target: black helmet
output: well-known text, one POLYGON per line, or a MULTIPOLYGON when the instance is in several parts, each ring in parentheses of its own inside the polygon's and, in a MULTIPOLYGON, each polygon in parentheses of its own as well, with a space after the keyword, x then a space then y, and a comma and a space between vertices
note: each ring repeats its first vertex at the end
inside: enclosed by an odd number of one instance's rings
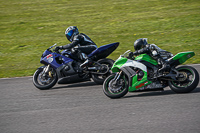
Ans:
POLYGON ((145 47, 145 45, 149 44, 147 42, 147 38, 139 38, 141 39, 137 39, 134 43, 134 48, 135 50, 139 50, 144 47, 145 47))
POLYGON ((75 35, 79 34, 78 28, 75 26, 71 26, 67 28, 65 32, 65 34, 67 38, 70 42, 74 41, 72 40, 75 35))

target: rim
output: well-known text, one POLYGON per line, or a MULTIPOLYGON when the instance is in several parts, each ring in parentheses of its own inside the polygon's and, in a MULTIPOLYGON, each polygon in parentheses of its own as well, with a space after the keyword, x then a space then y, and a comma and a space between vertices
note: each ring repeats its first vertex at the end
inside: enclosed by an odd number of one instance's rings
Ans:
POLYGON ((180 81, 172 81, 172 83, 174 86, 179 88, 184 87, 185 88, 191 85, 193 82, 195 78, 194 72, 189 69, 185 68, 183 68, 179 70, 179 74, 180 72, 183 76, 184 77, 177 79, 180 81))
POLYGON ((56 74, 53 70, 52 67, 51 70, 47 73, 49 74, 46 74, 42 71, 39 72, 37 78, 36 77, 36 82, 40 85, 45 86, 43 85, 48 85, 54 81, 56 76, 56 74))
POLYGON ((120 78, 118 82, 115 84, 114 83, 114 79, 113 81, 114 76, 112 76, 109 80, 108 78, 108 82, 106 84, 106 91, 111 94, 119 94, 123 92, 126 88, 127 84, 126 83, 125 77, 120 78))

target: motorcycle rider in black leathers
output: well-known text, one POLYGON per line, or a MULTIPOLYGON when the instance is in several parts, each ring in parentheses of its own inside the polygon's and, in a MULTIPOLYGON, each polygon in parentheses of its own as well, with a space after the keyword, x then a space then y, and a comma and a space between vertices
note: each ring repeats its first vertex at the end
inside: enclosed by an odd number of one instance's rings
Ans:
POLYGON ((151 56, 152 58, 156 60, 161 67, 158 71, 158 73, 160 73, 168 70, 170 66, 169 65, 167 61, 165 60, 173 56, 173 54, 171 54, 171 53, 160 48, 157 45, 153 44, 148 44, 147 42, 147 38, 139 38, 141 39, 137 39, 134 43, 134 46, 135 52, 130 52, 129 55, 130 58, 134 56, 134 55, 138 56, 137 55, 146 53, 147 54, 151 56))
POLYGON ((83 61, 84 61, 80 66, 81 68, 85 68, 84 67, 89 65, 92 64, 92 60, 86 56, 89 54, 97 48, 96 44, 86 35, 82 33, 79 34, 78 28, 75 26, 71 26, 66 29, 65 34, 67 38, 71 43, 68 44, 63 46, 59 46, 55 48, 55 50, 64 49, 72 49, 72 52, 77 55, 80 60, 83 61))

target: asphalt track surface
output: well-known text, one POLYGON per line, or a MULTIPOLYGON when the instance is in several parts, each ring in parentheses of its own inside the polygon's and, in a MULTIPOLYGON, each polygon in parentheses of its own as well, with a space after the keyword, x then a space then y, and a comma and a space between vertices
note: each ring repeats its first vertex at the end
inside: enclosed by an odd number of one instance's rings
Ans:
MULTIPOLYGON (((57 85, 49 90, 37 90, 32 83, 32 77, 24 77, 22 78, 0 79, 0 133, 200 133, 200 84, 195 90, 190 93, 184 94, 177 94, 166 87, 164 92, 145 92, 129 93, 124 97, 120 99, 110 99, 103 94, 102 85, 97 85, 91 81, 82 83, 63 85, 57 85)), ((200 64, 194 66, 200 73, 200 64)))

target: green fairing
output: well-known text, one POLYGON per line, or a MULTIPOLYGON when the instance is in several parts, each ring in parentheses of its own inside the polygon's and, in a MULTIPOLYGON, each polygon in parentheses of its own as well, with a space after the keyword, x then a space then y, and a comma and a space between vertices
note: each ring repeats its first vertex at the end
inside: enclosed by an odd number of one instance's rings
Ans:
POLYGON ((153 58, 146 54, 142 54, 138 56, 134 59, 137 60, 143 60, 148 62, 154 65, 157 65, 158 64, 156 60, 153 59, 153 58))
POLYGON ((122 65, 126 63, 128 59, 123 57, 119 57, 115 62, 112 67, 112 69, 111 67, 112 72, 119 72, 119 67, 120 69, 122 65))
POLYGON ((183 52, 176 54, 173 58, 173 60, 179 60, 180 65, 181 64, 185 62, 187 60, 195 55, 196 54, 192 51, 188 51, 190 52, 183 52))
POLYGON ((147 85, 151 84, 152 82, 147 80, 147 72, 142 71, 144 72, 144 76, 141 81, 136 80, 138 79, 138 75, 136 74, 132 79, 132 84, 129 88, 130 93, 132 91, 134 91, 138 89, 147 85), (137 88, 136 87, 140 85, 141 84, 142 84, 145 83, 145 85, 137 88))
MULTIPOLYGON (((141 80, 141 81, 136 80, 138 79, 138 75, 136 74, 132 79, 132 83, 133 83, 129 88, 130 93, 132 91, 134 91, 138 89, 147 85, 151 84, 152 82, 147 80, 147 72, 143 71, 144 72, 144 76, 141 80), (145 85, 140 87, 136 87, 142 84, 145 83, 145 85)), ((115 62, 112 67, 112 69, 111 67, 112 72, 119 72, 119 70, 123 64, 124 65, 127 61, 129 59, 120 56, 115 62)), ((151 63, 156 65, 157 62, 152 58, 149 56, 145 54, 143 54, 137 57, 138 60, 142 60, 149 61, 151 63)))

